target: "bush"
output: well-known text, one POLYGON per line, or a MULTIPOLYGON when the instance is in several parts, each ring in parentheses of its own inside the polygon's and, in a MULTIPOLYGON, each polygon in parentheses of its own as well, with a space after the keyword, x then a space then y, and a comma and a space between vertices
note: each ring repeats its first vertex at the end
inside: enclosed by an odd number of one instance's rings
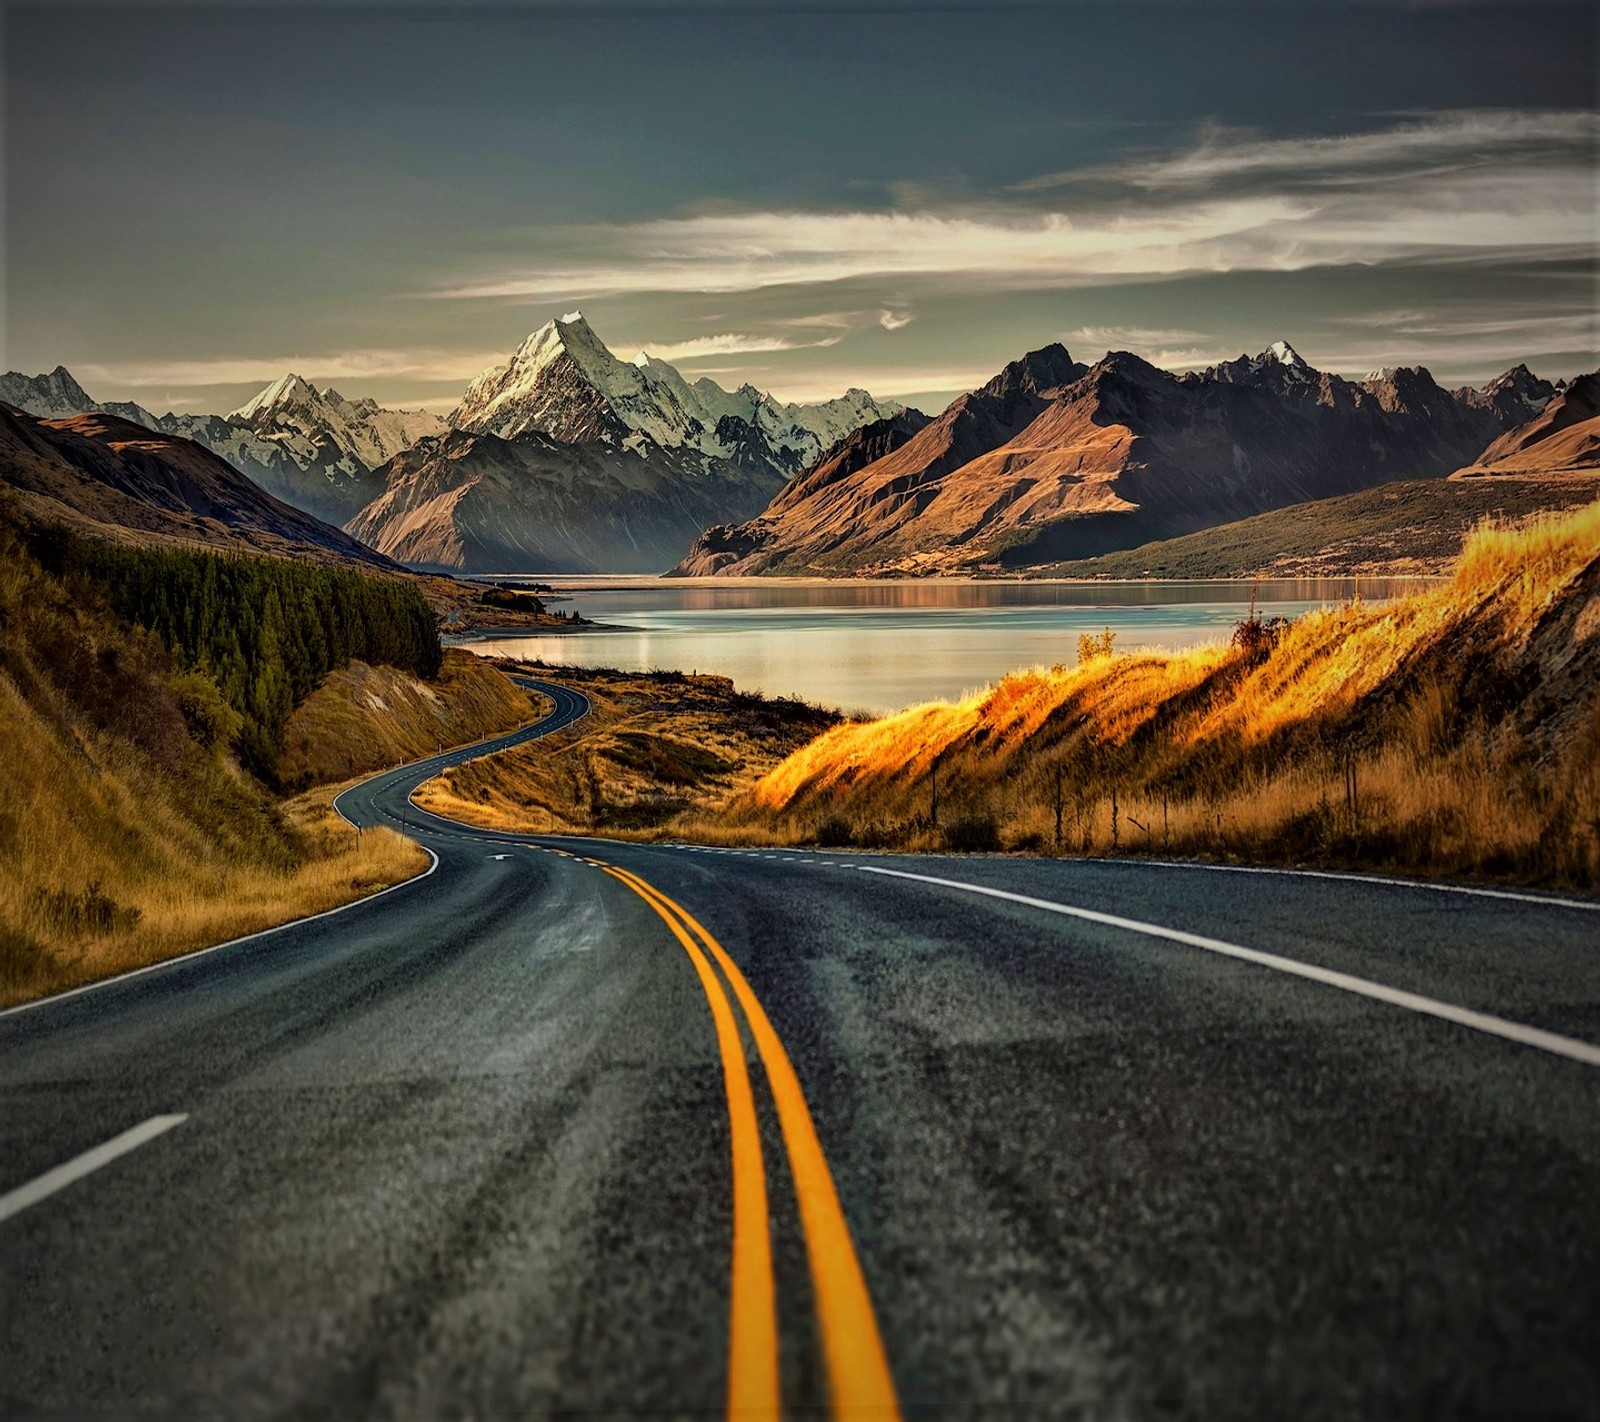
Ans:
POLYGON ((1085 665, 1100 658, 1112 656, 1114 648, 1115 634, 1108 626, 1101 634, 1080 634, 1078 645, 1078 658, 1080 665, 1085 665))
POLYGON ((1252 664, 1267 660, 1290 625, 1289 619, 1281 616, 1275 616, 1263 619, 1252 611, 1250 616, 1236 624, 1231 637, 1231 645, 1242 653, 1246 660, 1252 664))
POLYGON ((814 843, 821 847, 837 848, 852 845, 854 838, 852 828, 848 820, 838 815, 829 815, 819 823, 812 837, 814 843))
POLYGON ((994 815, 978 814, 963 817, 952 822, 942 833, 946 847, 959 852, 994 852, 1000 850, 1000 836, 998 823, 994 815))

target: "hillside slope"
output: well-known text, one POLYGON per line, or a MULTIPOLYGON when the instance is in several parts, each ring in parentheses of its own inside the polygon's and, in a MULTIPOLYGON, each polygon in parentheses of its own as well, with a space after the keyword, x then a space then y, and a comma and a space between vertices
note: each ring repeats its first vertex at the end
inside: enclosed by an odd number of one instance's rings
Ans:
POLYGON ((1117 550, 1230 522, 1278 507, 1355 491, 1394 480, 1446 476, 1506 429, 1539 409, 1552 387, 1510 374, 1487 390, 1446 392, 1422 368, 1386 371, 1358 384, 1312 368, 1282 341, 1262 353, 1178 376, 1124 352, 1112 352, 1087 369, 1057 345, 1034 351, 949 408, 911 440, 845 477, 782 497, 746 527, 715 532, 716 547, 696 547, 678 569, 738 574, 911 575, 995 566, 1014 569, 1117 550))
POLYGON ((1494 441, 1469 465, 1458 471, 1453 477, 1460 480, 1485 476, 1593 476, 1600 473, 1600 371, 1580 376, 1558 394, 1533 418, 1494 441))
POLYGON ((230 746, 240 720, 209 676, 182 670, 160 643, 112 615, 90 581, 50 573, 34 554, 14 499, 0 492, 0 732, 6 788, 0 820, 0 1004, 48 992, 347 902, 419 871, 427 862, 420 851, 385 830, 358 837, 322 807, 278 804, 231 760, 230 746))
POLYGON ((637 452, 599 442, 568 444, 534 431, 509 439, 454 430, 440 439, 428 439, 395 458, 381 471, 387 489, 347 525, 348 531, 397 561, 414 566, 469 572, 656 572, 673 565, 704 527, 731 516, 744 517, 762 507, 783 481, 772 471, 741 473, 720 465, 704 471, 698 456, 652 447, 637 452))
POLYGON ((93 536, 124 542, 179 541, 211 547, 289 554, 396 570, 390 561, 351 536, 279 500, 202 445, 99 412, 46 421, 0 405, 0 483, 14 489, 23 508, 39 518, 61 522, 93 536))
POLYGON ((343 780, 512 729, 537 717, 542 699, 517 688, 506 675, 472 652, 446 648, 439 676, 431 683, 393 667, 355 662, 329 673, 320 686, 294 709, 285 726, 283 751, 278 762, 278 781, 291 790, 343 780))
POLYGON ((1486 518, 1522 518, 1542 512, 1568 512, 1588 505, 1600 494, 1600 481, 1529 476, 1515 479, 1398 481, 1354 494, 1299 504, 1191 534, 1097 557, 1029 569, 1030 575, 1043 578, 1164 579, 1218 579, 1441 576, 1449 573, 1470 531, 1486 518))
POLYGON ((1485 528, 1470 539, 1447 586, 1383 605, 1353 604, 1305 616, 1286 629, 1250 623, 1231 645, 1175 655, 1094 656, 1077 667, 1019 672, 970 700, 917 707, 883 720, 841 726, 789 758, 723 813, 676 826, 676 832, 766 842, 1235 856, 1258 862, 1352 864, 1442 873, 1481 873, 1588 887, 1600 879, 1600 505, 1572 515, 1539 519, 1519 530, 1485 528))

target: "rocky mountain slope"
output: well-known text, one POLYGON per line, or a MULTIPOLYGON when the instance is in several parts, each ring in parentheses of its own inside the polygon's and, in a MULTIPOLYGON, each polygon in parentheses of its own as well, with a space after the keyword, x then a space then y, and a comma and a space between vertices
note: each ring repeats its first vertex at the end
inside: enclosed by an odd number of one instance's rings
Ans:
POLYGON ((0 376, 0 400, 43 417, 108 414, 204 445, 281 500, 347 528, 400 559, 427 567, 503 571, 658 571, 675 563, 705 527, 756 515, 791 474, 814 463, 824 450, 865 424, 906 414, 902 406, 853 389, 831 402, 782 404, 747 385, 730 394, 708 378, 689 383, 673 366, 642 354, 633 364, 616 359, 577 313, 533 332, 508 362, 479 375, 447 422, 427 413, 387 410, 369 399, 353 400, 289 373, 228 415, 154 414, 137 405, 100 405, 62 367, 45 376, 0 376))
POLYGON ((350 402, 329 386, 320 390, 294 374, 285 375, 237 410, 226 415, 174 414, 157 415, 132 402, 96 402, 63 366, 48 374, 29 378, 14 371, 0 377, 0 401, 45 419, 105 413, 159 432, 199 442, 281 499, 330 522, 342 523, 378 493, 382 485, 371 478, 372 471, 422 437, 444 432, 444 422, 427 412, 386 410, 368 398, 350 402))
POLYGON ((1453 479, 1465 479, 1488 475, 1508 477, 1600 476, 1600 371, 1578 377, 1544 404, 1537 414, 1491 443, 1471 464, 1457 471, 1453 479))
POLYGON ((348 531, 391 557, 412 566, 471 572, 657 572, 671 565, 706 526, 740 509, 746 517, 763 507, 782 483, 782 475, 764 468, 746 472, 720 460, 707 466, 696 450, 617 447, 602 441, 567 443, 533 430, 511 439, 459 430, 423 441, 379 470, 385 490, 346 525, 348 531))
POLYGON ((818 483, 800 480, 758 518, 741 527, 713 529, 678 567, 679 573, 909 574, 988 566, 1019 568, 1102 553, 1191 532, 1286 505, 1355 491, 1396 480, 1445 476, 1548 399, 1555 389, 1515 369, 1483 391, 1445 391, 1422 367, 1383 371, 1358 384, 1313 368, 1283 341, 1258 354, 1179 376, 1117 351, 1087 369, 1056 344, 1013 363, 893 450, 842 477, 818 483))
POLYGON ((141 542, 174 539, 216 547, 287 553, 390 567, 388 560, 340 530, 276 498, 204 446, 100 411, 42 420, 11 408, 0 407, 0 483, 14 490, 22 507, 35 515, 113 540, 141 542))
POLYGON ((448 421, 451 427, 510 438, 535 430, 570 443, 602 443, 635 450, 648 446, 702 456, 701 468, 725 463, 742 473, 773 472, 788 475, 811 465, 829 447, 858 426, 899 413, 904 407, 853 388, 834 400, 813 404, 782 404, 747 383, 730 393, 706 377, 690 383, 671 365, 641 352, 631 363, 616 358, 576 311, 533 332, 507 362, 484 371, 470 385, 448 421))

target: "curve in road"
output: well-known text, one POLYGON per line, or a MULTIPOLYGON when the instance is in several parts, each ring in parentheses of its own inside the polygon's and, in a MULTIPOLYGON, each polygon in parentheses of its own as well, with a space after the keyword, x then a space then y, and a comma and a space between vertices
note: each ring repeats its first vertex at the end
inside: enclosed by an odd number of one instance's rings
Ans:
MULTIPOLYGON (((355 823, 400 822, 437 857, 434 873, 380 899, 0 1018, 0 1207, 0 1294, 0 1390, 13 1409, 376 1414, 724 1411, 733 1407, 953 1409, 965 1415, 1597 1415, 1600 1231, 1592 1182, 1600 1165, 1600 958, 1589 901, 1454 893, 1377 878, 1238 874, 1195 865, 719 849, 478 832, 415 810, 407 797, 450 756, 385 773, 339 797, 355 823)), ((580 699, 550 683, 553 717, 463 756, 573 723, 580 699)))

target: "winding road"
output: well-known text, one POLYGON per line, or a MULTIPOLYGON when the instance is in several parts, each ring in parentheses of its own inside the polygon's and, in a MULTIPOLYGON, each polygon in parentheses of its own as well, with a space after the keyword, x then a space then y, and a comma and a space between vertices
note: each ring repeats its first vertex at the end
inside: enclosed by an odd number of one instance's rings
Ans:
POLYGON ((720 849, 482 833, 416 811, 407 796, 442 766, 569 726, 587 707, 565 687, 533 682, 556 706, 538 726, 363 781, 337 802, 356 824, 402 823, 436 858, 426 877, 340 911, 0 1015, 0 1414, 243 1416, 833 1415, 1327 1417, 1600 1416, 1600 903, 1348 876, 1153 863, 720 849))

